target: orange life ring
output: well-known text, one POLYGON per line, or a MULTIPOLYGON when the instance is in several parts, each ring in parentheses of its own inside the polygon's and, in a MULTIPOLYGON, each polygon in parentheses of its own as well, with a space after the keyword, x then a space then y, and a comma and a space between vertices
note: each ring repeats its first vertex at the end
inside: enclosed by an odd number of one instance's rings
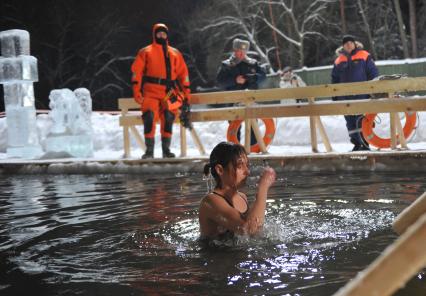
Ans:
MULTIPOLYGON (((378 114, 372 113, 365 115, 362 121, 362 133, 366 141, 370 144, 378 148, 389 148, 391 145, 391 138, 382 138, 376 135, 373 130, 375 118, 378 114)), ((406 139, 410 137, 416 127, 417 121, 417 112, 405 112, 406 120, 403 129, 404 136, 406 139)))
MULTIPOLYGON (((265 134, 263 138, 266 147, 271 143, 274 137, 275 133, 275 124, 272 118, 263 118, 261 119, 265 125, 265 134)), ((227 140, 231 142, 238 143, 239 143, 239 141, 237 137, 238 130, 242 124, 243 120, 233 120, 229 125, 227 132, 227 140)), ((258 143, 251 145, 250 151, 256 153, 260 152, 260 147, 258 143)))

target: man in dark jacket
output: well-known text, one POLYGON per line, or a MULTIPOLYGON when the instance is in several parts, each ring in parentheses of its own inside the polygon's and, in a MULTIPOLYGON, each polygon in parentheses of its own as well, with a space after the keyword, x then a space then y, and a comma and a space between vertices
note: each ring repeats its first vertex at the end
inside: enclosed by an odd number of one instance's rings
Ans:
POLYGON ((241 39, 235 39, 233 42, 233 54, 227 60, 223 61, 217 75, 217 81, 220 87, 225 90, 235 90, 254 89, 258 89, 259 83, 263 81, 266 77, 266 74, 257 61, 247 56, 247 52, 249 48, 249 42, 241 39))
MULTIPOLYGON (((222 62, 216 77, 217 82, 220 88, 224 90, 235 90, 258 89, 259 85, 266 77, 266 73, 255 59, 250 58, 246 55, 250 45, 248 41, 237 38, 233 40, 233 52, 230 57, 222 62)), ((251 130, 251 145, 256 144, 256 141, 253 130, 251 130)), ((238 132, 238 140, 239 136, 240 130, 238 132)))
MULTIPOLYGON (((359 82, 371 80, 378 76, 378 70, 373 60, 368 52, 362 49, 362 44, 356 41, 354 37, 349 35, 343 36, 342 47, 336 51, 339 55, 335 61, 331 76, 332 76, 332 83, 340 83, 359 82)), ((345 115, 346 124, 351 142, 355 145, 352 151, 366 150, 370 150, 368 144, 362 136, 361 125, 363 115, 345 115)), ((333 100, 347 100, 368 99, 370 95, 354 95, 352 96, 346 96, 334 97, 333 100)))

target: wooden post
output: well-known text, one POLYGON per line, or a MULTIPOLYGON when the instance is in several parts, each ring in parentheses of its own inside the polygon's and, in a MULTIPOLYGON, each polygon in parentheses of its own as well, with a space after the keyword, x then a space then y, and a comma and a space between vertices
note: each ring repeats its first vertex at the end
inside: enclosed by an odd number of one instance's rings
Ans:
POLYGON ((181 152, 180 157, 186 157, 187 155, 187 142, 186 133, 186 129, 181 123, 180 126, 180 140, 181 152))
POLYGON ((245 123, 245 144, 244 146, 248 155, 249 154, 251 153, 251 144, 250 146, 251 138, 251 120, 246 118, 244 121, 245 123))
POLYGON ((130 143, 129 134, 129 130, 128 126, 123 126, 123 137, 124 153, 124 157, 126 158, 130 157, 130 143))
POLYGON ((195 130, 194 126, 190 131, 194 142, 198 149, 201 155, 206 155, 206 154, 205 150, 197 133, 195 130))
POLYGON ((391 295, 401 287, 426 265, 426 214, 423 214, 414 225, 410 226, 405 233, 392 244, 385 249, 379 257, 345 286, 338 291, 334 296, 376 296, 374 295, 386 296, 391 295))
MULTIPOLYGON (((397 144, 396 129, 396 114, 395 112, 391 112, 390 115, 390 133, 391 145, 391 149, 394 150, 397 148, 397 144)), ((393 93, 389 93, 388 95, 389 99, 393 99, 394 95, 393 93)))
POLYGON ((419 197, 409 206, 405 209, 398 215, 393 223, 392 227, 396 233, 401 234, 411 225, 422 215, 426 212, 426 192, 419 197))
MULTIPOLYGON (((123 126, 123 139, 124 153, 124 157, 126 158, 130 157, 130 144, 129 131, 129 127, 127 126, 123 126)), ((122 108, 121 112, 121 116, 123 117, 127 115, 128 109, 126 108, 122 108)))
MULTIPOLYGON (((309 118, 310 122, 310 132, 311 140, 312 152, 318 153, 318 146, 316 128, 316 121, 314 116, 310 116, 309 118)), ((309 104, 314 104, 314 98, 308 98, 309 104)))
POLYGON ((130 126, 130 130, 133 135, 135 138, 137 142, 141 148, 141 149, 145 151, 146 150, 146 146, 145 143, 140 134, 135 127, 136 126, 130 126))
POLYGON ((396 113, 396 128, 397 128, 399 144, 401 145, 401 148, 408 149, 407 143, 405 137, 401 122, 400 120, 399 113, 396 113))
POLYGON ((251 122, 252 128, 254 132, 257 142, 259 145, 260 151, 263 153, 267 153, 266 145, 265 144, 263 140, 263 138, 261 134, 259 126, 257 123, 256 119, 252 119, 251 122))
POLYGON ((327 152, 331 152, 332 150, 332 148, 329 140, 324 127, 319 116, 315 116, 315 118, 316 124, 318 128, 322 139, 327 152))

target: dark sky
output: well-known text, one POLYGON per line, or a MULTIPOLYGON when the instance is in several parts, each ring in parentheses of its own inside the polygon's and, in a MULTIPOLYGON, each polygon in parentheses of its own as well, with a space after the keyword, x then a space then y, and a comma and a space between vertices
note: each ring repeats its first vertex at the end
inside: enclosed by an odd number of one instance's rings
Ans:
MULTIPOLYGON (((154 1, 132 0, 109 0, 97 1, 75 0, 39 0, 30 2, 21 0, 0 0, 0 31, 12 29, 23 29, 29 31, 31 40, 31 54, 38 59, 39 73, 39 82, 35 83, 36 100, 37 108, 45 110, 48 106, 48 95, 51 89, 66 87, 70 88, 87 87, 90 83, 90 73, 95 73, 107 61, 107 57, 102 57, 102 47, 108 47, 109 54, 121 56, 135 56, 138 50, 151 42, 151 29, 154 23, 162 22, 169 26, 171 45, 180 44, 181 20, 189 16, 196 7, 197 0, 160 0, 154 1), (66 82, 70 72, 78 73, 84 72, 89 78, 80 81, 66 82), (85 65, 85 58, 93 58, 93 51, 98 45, 100 58, 85 65), (71 56, 67 64, 58 66, 64 54, 71 56), (121 28, 118 33, 112 34, 110 38, 108 34, 112 27, 121 28), (61 53, 55 47, 63 46, 61 53), (80 58, 71 58, 78 55, 80 58), (106 42, 101 47, 101 42, 106 42)), ((116 109, 115 101, 119 96, 131 96, 130 88, 122 83, 120 92, 104 92, 94 96, 94 109, 116 109)), ((117 66, 121 78, 126 81, 130 80, 130 67, 131 61, 126 61, 117 66)), ((111 81, 111 77, 96 77, 97 88, 111 81)), ((4 110, 2 99, 0 110, 4 110)))

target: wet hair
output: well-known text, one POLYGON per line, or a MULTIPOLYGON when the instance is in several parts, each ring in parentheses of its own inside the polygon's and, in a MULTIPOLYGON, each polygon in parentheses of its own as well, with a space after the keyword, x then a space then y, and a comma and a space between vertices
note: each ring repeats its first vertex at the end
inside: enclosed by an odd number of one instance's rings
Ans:
POLYGON ((207 176, 211 173, 211 174, 215 180, 218 187, 222 186, 220 178, 215 169, 215 166, 219 164, 225 169, 231 163, 235 169, 236 168, 238 159, 243 155, 247 155, 245 148, 241 144, 237 144, 230 142, 222 142, 215 146, 210 155, 209 163, 204 166, 204 175, 207 176))

